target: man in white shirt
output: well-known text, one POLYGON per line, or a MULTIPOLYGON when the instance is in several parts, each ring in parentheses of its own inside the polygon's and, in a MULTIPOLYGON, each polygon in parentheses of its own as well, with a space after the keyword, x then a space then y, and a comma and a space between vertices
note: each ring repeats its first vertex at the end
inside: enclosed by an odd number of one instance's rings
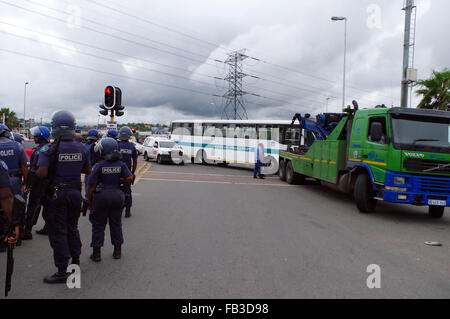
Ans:
POLYGON ((255 150, 255 159, 254 176, 255 180, 258 176, 260 179, 264 179, 264 177, 262 173, 261 172, 261 167, 263 166, 264 152, 264 147, 262 143, 261 142, 255 150))

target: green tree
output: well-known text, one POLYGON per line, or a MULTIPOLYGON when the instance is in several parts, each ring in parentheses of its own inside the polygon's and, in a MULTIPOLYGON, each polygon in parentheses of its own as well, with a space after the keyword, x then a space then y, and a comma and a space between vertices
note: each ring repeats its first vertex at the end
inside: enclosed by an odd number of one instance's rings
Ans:
POLYGON ((16 115, 16 113, 8 108, 1 108, 0 111, 0 122, 3 123, 3 115, 5 118, 5 124, 12 130, 19 126, 20 122, 16 115))
POLYGON ((419 96, 424 96, 418 106, 418 108, 443 110, 450 111, 450 71, 446 68, 441 72, 433 71, 432 75, 429 79, 425 80, 418 81, 416 85, 422 87, 415 92, 419 96))

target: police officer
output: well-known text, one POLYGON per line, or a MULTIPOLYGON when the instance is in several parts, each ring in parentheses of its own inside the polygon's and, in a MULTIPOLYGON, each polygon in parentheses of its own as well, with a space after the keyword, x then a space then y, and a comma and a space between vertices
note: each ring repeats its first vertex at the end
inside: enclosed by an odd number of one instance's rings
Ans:
MULTIPOLYGON (((138 154, 136 149, 133 143, 129 142, 129 140, 133 134, 131 129, 125 126, 121 128, 118 136, 119 140, 118 144, 119 150, 122 156, 122 161, 127 165, 128 169, 132 172, 134 182, 135 173, 137 166, 137 162, 138 154)), ((125 196, 125 217, 127 218, 131 217, 132 196, 131 183, 123 183, 123 189, 125 196)))
POLYGON ((121 156, 118 149, 118 145, 117 141, 111 138, 105 138, 100 140, 96 147, 101 154, 103 160, 95 165, 89 179, 89 187, 88 196, 91 209, 90 218, 92 225, 92 241, 93 253, 90 258, 96 262, 101 262, 101 249, 104 243, 104 234, 106 225, 109 221, 111 240, 114 247, 113 259, 121 259, 121 246, 123 243, 123 237, 121 219, 121 215, 124 203, 124 195, 120 188, 120 184, 124 182, 129 183, 132 181, 132 174, 126 165, 120 160, 121 156))
MULTIPOLYGON (((98 131, 96 129, 92 129, 88 132, 87 143, 83 145, 85 146, 88 151, 88 157, 90 166, 93 167, 100 159, 100 155, 99 153, 95 151, 95 147, 96 143, 99 139, 100 135, 98 131)), ((85 212, 87 211, 88 185, 89 174, 85 174, 85 194, 83 204, 82 211, 85 212)))
POLYGON ((0 160, 0 203, 2 211, 0 213, 0 252, 6 252, 6 243, 15 244, 17 243, 20 232, 18 222, 14 222, 13 215, 13 197, 9 175, 7 166, 4 162, 0 160), (15 237, 8 237, 9 227, 13 227, 15 230, 15 237))
MULTIPOLYGON (((37 145, 30 158, 30 165, 29 169, 30 171, 28 181, 29 181, 28 186, 30 190, 29 198, 27 208, 25 228, 22 240, 31 240, 32 236, 31 229, 36 224, 41 208, 42 186, 42 182, 36 175, 37 167, 39 155, 42 148, 49 143, 50 131, 46 126, 37 126, 30 129, 30 132, 34 139, 34 141, 37 145)), ((44 235, 48 234, 45 224, 41 230, 36 231, 36 233, 44 235)))
POLYGON ((80 264, 79 257, 81 253, 81 243, 78 228, 82 199, 81 192, 81 173, 90 173, 87 150, 81 143, 74 141, 76 124, 74 116, 69 111, 57 111, 52 117, 52 135, 56 141, 43 147, 39 154, 37 176, 49 184, 45 202, 43 214, 48 228, 50 243, 53 249, 55 266, 59 269, 55 274, 45 277, 43 282, 50 283, 66 283, 68 275, 67 268, 71 259, 72 264, 80 264))
POLYGON ((111 129, 107 131, 107 137, 115 139, 117 139, 118 134, 117 130, 113 129, 111 129))
POLYGON ((24 139, 21 134, 17 133, 18 132, 13 132, 12 135, 12 139, 22 145, 24 141, 24 139))
MULTIPOLYGON (((8 168, 8 172, 10 177, 11 187, 13 195, 18 195, 23 196, 25 191, 27 193, 26 187, 28 172, 26 165, 27 165, 29 159, 22 145, 14 140, 11 141, 11 137, 14 139, 14 136, 6 125, 0 124, 0 160, 4 161, 8 168)), ((20 227, 20 233, 23 233, 24 224, 24 220, 21 220, 20 227)), ((19 237, 18 245, 21 245, 21 238, 19 237)))

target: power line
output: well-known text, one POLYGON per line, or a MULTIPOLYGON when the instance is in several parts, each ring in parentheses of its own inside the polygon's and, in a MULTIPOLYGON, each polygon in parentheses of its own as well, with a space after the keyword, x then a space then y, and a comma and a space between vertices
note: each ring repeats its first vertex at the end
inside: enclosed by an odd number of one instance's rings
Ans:
POLYGON ((112 76, 141 82, 153 84, 159 86, 167 87, 180 90, 187 91, 193 93, 200 94, 206 96, 214 96, 213 94, 207 93, 201 91, 190 89, 185 88, 174 85, 161 83, 149 80, 133 77, 128 76, 110 72, 98 70, 93 68, 63 62, 55 60, 37 56, 21 52, 5 49, 0 48, 0 52, 1 51, 21 56, 23 56, 52 63, 58 64, 75 68, 86 70, 93 72, 112 76))
MULTIPOLYGON (((97 21, 84 17, 83 20, 102 27, 118 32, 128 35, 154 43, 160 45, 190 54, 194 55, 199 56, 206 59, 210 59, 209 57, 201 54, 197 53, 178 47, 167 44, 163 42, 151 39, 142 35, 126 31, 97 21)), ((67 15, 71 14, 63 10, 58 9, 36 2, 32 0, 23 0, 36 5, 57 12, 67 15)))
POLYGON ((0 30, 0 33, 7 34, 16 37, 42 44, 50 46, 59 48, 63 50, 69 51, 99 59, 103 61, 108 61, 122 65, 127 65, 145 70, 153 72, 162 74, 168 76, 184 79, 191 81, 197 82, 205 85, 214 86, 213 84, 206 82, 193 79, 179 75, 177 75, 157 70, 144 67, 137 64, 130 63, 117 60, 89 53, 84 52, 76 49, 69 48, 55 44, 50 43, 46 43, 39 40, 33 39, 23 36, 18 35, 0 30))
MULTIPOLYGON (((10 26, 30 32, 43 35, 49 37, 77 44, 86 47, 102 51, 129 58, 144 62, 161 66, 178 70, 188 73, 194 73, 194 71, 190 71, 183 68, 158 62, 152 61, 144 58, 140 58, 126 54, 121 52, 108 49, 85 43, 78 41, 55 35, 35 30, 21 26, 1 21, 0 20, 0 24, 2 24, 10 26)), ((217 79, 217 77, 198 72, 195 72, 195 74, 214 79, 217 79)))
MULTIPOLYGON (((180 54, 175 53, 159 48, 158 48, 145 44, 132 40, 121 37, 105 32, 83 25, 80 26, 80 27, 96 33, 127 42, 131 43, 148 48, 166 53, 175 56, 202 64, 206 64, 210 65, 215 66, 214 64, 203 61, 197 60, 190 57, 184 56, 180 54)), ((45 14, 41 12, 22 7, 2 0, 0 2, 13 7, 36 14, 64 23, 66 23, 66 21, 62 19, 45 14)), ((221 61, 217 60, 216 62, 224 63, 221 61)))
POLYGON ((102 8, 105 8, 115 12, 138 20, 152 25, 171 32, 178 34, 203 43, 225 50, 229 51, 232 49, 227 48, 222 45, 205 40, 193 36, 181 31, 176 30, 172 28, 166 26, 138 16, 128 12, 111 7, 103 3, 99 3, 98 1, 92 0, 84 0, 94 4, 102 8))

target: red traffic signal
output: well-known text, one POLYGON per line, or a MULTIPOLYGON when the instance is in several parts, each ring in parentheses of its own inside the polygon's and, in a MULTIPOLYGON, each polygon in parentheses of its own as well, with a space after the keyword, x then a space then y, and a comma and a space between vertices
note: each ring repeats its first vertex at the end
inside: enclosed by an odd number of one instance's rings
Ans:
POLYGON ((115 89, 114 87, 110 86, 109 86, 105 88, 105 104, 104 102, 105 107, 109 110, 114 108, 116 104, 115 89))

